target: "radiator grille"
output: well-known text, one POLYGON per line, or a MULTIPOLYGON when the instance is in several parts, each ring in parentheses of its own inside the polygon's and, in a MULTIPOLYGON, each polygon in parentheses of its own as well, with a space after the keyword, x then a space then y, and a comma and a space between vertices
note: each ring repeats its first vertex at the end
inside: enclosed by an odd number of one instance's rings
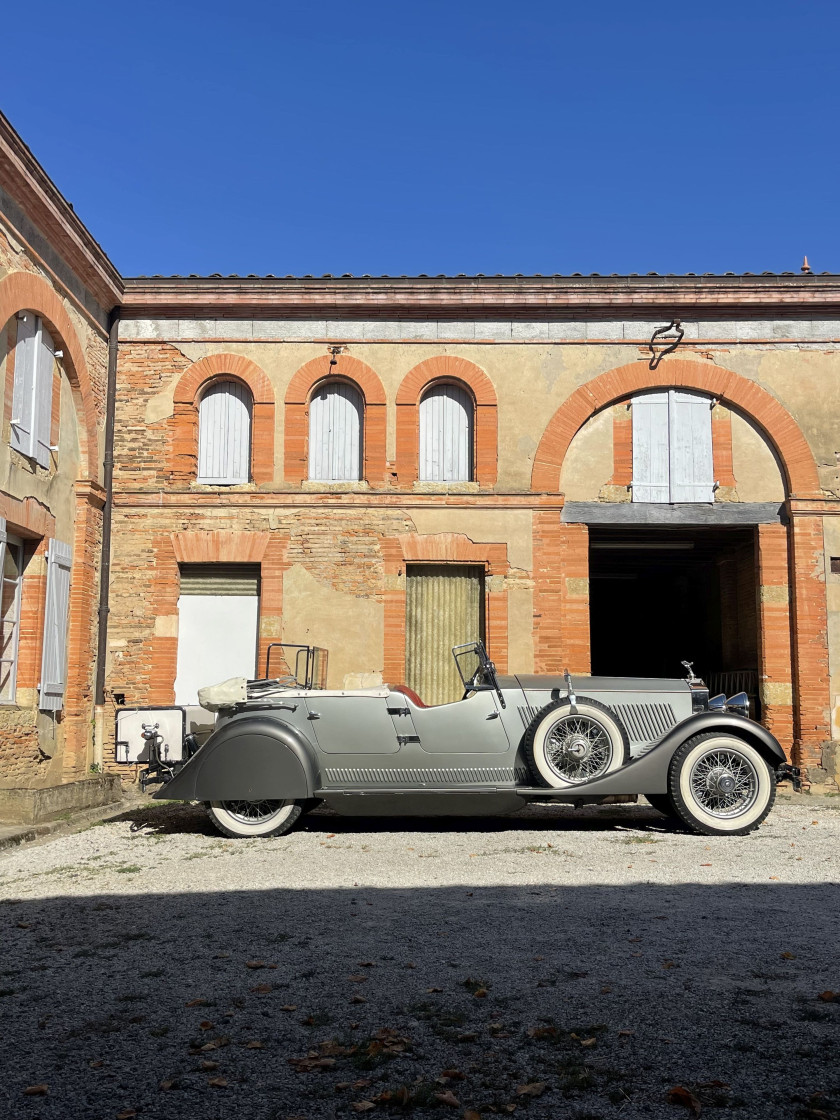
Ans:
POLYGON ((677 722, 671 705, 664 703, 615 703, 611 706, 625 726, 631 743, 651 743, 663 737, 677 722))
POLYGON ((528 780, 527 771, 519 767, 483 767, 477 768, 329 768, 325 770, 326 781, 332 784, 360 784, 376 786, 434 785, 439 786, 503 783, 523 783, 528 780))

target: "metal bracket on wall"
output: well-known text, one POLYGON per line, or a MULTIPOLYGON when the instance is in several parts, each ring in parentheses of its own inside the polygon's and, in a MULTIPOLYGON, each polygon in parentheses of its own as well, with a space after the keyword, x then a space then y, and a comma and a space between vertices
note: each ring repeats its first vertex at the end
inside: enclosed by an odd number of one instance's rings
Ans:
POLYGON ((649 362, 649 369, 655 371, 663 356, 674 351, 683 339, 685 333, 681 326, 680 319, 674 318, 666 327, 658 328, 652 334, 648 348, 652 356, 649 362), (671 330, 676 331, 676 338, 669 340, 669 345, 657 352, 654 347, 654 342, 658 337, 665 341, 664 336, 671 330))

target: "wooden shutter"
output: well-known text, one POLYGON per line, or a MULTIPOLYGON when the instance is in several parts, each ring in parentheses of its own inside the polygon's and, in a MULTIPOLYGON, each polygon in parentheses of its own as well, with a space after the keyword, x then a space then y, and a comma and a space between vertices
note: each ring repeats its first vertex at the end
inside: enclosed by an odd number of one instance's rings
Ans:
POLYGON ((35 388, 39 349, 38 342, 39 321, 31 311, 19 313, 14 369, 14 381, 10 444, 12 448, 27 456, 32 456, 35 424, 35 388))
POLYGON ((41 467, 50 468, 50 446, 55 355, 53 342, 49 333, 39 319, 38 324, 38 339, 35 381, 33 439, 32 454, 41 467))
POLYGON ((421 399, 419 414, 420 444, 419 477, 420 481, 470 481, 473 474, 473 430, 474 402, 468 391, 459 385, 441 384, 431 388, 421 399))
POLYGON ((668 392, 641 395, 632 399, 633 476, 632 497, 633 502, 670 502, 669 472, 669 409, 668 392))
POLYGON ((46 600, 39 704, 40 710, 60 710, 63 705, 66 680, 67 656, 67 638, 72 550, 70 546, 52 538, 48 543, 46 600))
POLYGON ((452 646, 483 638, 483 603, 484 571, 481 567, 444 564, 440 565, 413 565, 408 568, 406 583, 406 682, 428 704, 448 703, 459 699, 463 690, 451 652, 452 646))
POLYGON ((232 485, 245 483, 250 480, 251 431, 252 398, 249 390, 239 382, 227 381, 211 385, 202 396, 199 407, 199 446, 197 482, 218 485, 232 485))
POLYGON ((197 595, 210 596, 259 596, 260 564, 232 563, 185 563, 180 566, 180 594, 193 596, 197 595))
POLYGON ((711 422, 711 399, 696 394, 670 390, 669 397, 670 464, 670 502, 714 502, 711 422))
POLYGON ((352 386, 343 382, 331 382, 316 389, 309 402, 309 479, 321 481, 352 481, 361 479, 361 443, 363 404, 360 393, 352 386))
MULTIPOLYGON (((16 634, 9 635, 4 624, 0 633, 0 698, 12 701, 16 700, 12 688, 15 679, 17 638, 16 634)), ((7 545, 6 519, 0 516, 0 580, 5 575, 5 556, 7 545)))

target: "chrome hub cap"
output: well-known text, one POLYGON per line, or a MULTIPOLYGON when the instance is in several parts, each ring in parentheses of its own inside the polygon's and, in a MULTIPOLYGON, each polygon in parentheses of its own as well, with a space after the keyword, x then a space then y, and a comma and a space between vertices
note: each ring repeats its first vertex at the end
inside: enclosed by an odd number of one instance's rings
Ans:
POLYGON ((710 750, 696 761, 692 768, 689 780, 692 794, 696 802, 707 813, 718 818, 733 818, 745 813, 754 803, 758 795, 759 778, 752 762, 745 756, 734 750, 710 750))
POLYGON ((234 818, 246 824, 256 824, 273 816, 286 804, 280 800, 238 801, 224 801, 221 806, 234 818))
POLYGON ((567 715, 558 720, 550 730, 546 739, 545 754, 550 767, 560 778, 571 783, 579 783, 591 780, 605 772, 612 757, 611 743, 605 728, 595 720, 585 716, 567 715))

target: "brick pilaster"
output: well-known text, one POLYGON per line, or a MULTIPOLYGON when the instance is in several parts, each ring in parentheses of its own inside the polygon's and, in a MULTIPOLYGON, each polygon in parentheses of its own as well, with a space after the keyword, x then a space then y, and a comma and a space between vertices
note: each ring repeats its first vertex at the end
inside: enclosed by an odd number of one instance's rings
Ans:
POLYGON ((589 541, 588 526, 580 524, 562 524, 560 511, 555 509, 534 512, 534 617, 535 672, 559 673, 567 668, 572 672, 589 673, 591 664, 589 613, 589 541))
POLYGON ((788 536, 786 527, 780 524, 766 524, 757 526, 757 594, 759 657, 759 682, 762 722, 777 738, 786 750, 790 752, 793 742, 793 701, 788 536))
POLYGON ((831 738, 829 668, 823 524, 820 515, 795 514, 791 518, 792 613, 795 759, 805 768, 820 766, 822 743, 831 738))

